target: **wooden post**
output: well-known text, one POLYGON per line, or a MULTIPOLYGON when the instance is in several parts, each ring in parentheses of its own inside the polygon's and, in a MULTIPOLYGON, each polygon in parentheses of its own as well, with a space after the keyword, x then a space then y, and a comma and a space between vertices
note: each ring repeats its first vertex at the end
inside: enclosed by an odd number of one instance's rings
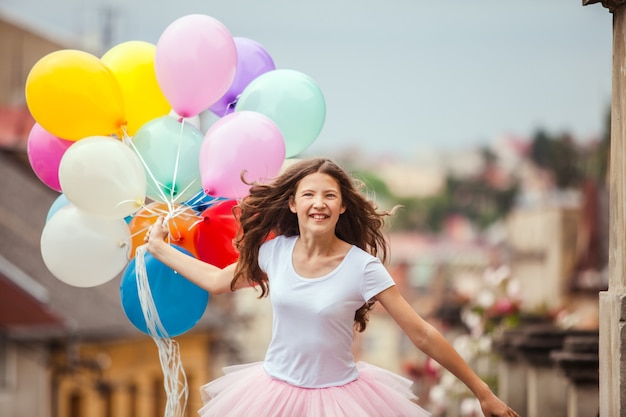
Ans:
POLYGON ((583 0, 583 5, 602 3, 613 15, 613 46, 610 165, 609 177, 610 217, 609 252, 609 283, 608 290, 600 293, 599 359, 600 417, 626 417, 626 240, 626 169, 624 141, 626 140, 626 59, 626 0, 583 0))

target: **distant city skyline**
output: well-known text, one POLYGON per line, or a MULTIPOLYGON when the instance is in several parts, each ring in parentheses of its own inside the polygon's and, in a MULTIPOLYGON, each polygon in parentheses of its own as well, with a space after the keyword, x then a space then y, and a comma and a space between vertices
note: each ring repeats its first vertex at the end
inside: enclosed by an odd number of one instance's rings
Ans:
POLYGON ((177 18, 194 13, 208 14, 224 23, 233 36, 247 37, 261 43, 271 55, 278 68, 296 69, 312 77, 324 93, 327 107, 326 121, 321 134, 305 154, 330 154, 354 147, 374 155, 408 156, 425 149, 451 150, 486 144, 504 135, 529 138, 538 128, 553 133, 569 132, 581 142, 602 134, 611 94, 612 14, 600 5, 583 6, 579 0, 519 1, 502 2, 494 0, 431 2, 419 0, 395 0, 384 4, 368 0, 356 4, 326 0, 301 4, 287 0, 214 2, 203 0, 173 2, 140 0, 127 3, 120 1, 56 0, 53 7, 43 0, 0 0, 0 14, 61 39, 80 38, 89 45, 116 44, 129 40, 143 40, 156 44, 162 31, 177 18), (110 13, 109 26, 103 12, 110 13))

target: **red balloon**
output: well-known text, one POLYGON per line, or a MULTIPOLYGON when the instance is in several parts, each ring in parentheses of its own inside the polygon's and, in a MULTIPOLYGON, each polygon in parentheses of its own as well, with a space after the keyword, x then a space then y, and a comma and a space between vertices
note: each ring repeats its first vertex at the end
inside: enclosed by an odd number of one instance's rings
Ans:
POLYGON ((202 220, 197 226, 197 231, 195 235, 195 246, 198 258, 199 259, 218 267, 223 268, 237 261, 238 257, 238 253, 235 248, 233 241, 239 228, 239 224, 232 213, 232 208, 237 205, 237 201, 233 199, 219 202, 209 207, 202 212, 200 216, 202 220))

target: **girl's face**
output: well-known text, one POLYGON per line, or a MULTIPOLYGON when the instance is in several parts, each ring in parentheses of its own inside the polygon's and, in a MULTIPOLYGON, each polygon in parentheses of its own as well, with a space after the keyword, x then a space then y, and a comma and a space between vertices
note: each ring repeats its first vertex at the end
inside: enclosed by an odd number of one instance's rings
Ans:
POLYGON ((344 213, 346 209, 342 201, 342 197, 340 187, 337 181, 331 176, 327 174, 317 172, 304 177, 298 184, 295 194, 290 198, 289 207, 292 212, 297 214, 300 229, 321 230, 331 230, 333 233, 340 214, 344 213))

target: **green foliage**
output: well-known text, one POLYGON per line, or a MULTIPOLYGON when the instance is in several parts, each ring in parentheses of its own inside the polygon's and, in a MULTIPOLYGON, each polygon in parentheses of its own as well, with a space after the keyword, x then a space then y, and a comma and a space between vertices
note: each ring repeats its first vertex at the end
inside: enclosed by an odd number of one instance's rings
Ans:
POLYGON ((583 169, 586 175, 600 183, 605 183, 606 181, 609 164, 610 148, 610 120, 611 118, 610 107, 605 118, 605 130, 597 146, 593 147, 588 154, 583 154, 583 169))
POLYGON ((354 177, 363 182, 365 186, 367 191, 375 194, 378 199, 387 200, 395 200, 395 199, 384 181, 373 172, 371 171, 359 170, 355 170, 351 172, 354 177))
MULTIPOLYGON (((486 227, 506 215, 512 206, 518 188, 516 184, 503 189, 491 186, 481 177, 468 179, 448 177, 445 188, 437 195, 421 198, 396 197, 374 171, 353 171, 354 176, 365 183, 368 191, 374 193, 379 201, 384 201, 388 207, 401 206, 390 220, 390 226, 392 230, 407 230, 431 232, 440 232, 447 218, 453 215, 461 215, 468 219, 480 228, 486 227)), ((483 155, 490 167, 496 161, 495 156, 488 151, 484 151, 483 155)))
POLYGON ((530 154, 531 159, 537 166, 546 170, 552 173, 557 187, 561 189, 578 186, 584 176, 581 164, 582 160, 580 150, 569 134, 563 134, 551 137, 542 130, 536 133, 532 142, 530 154))
MULTIPOLYGON (((391 219, 390 226, 392 230, 405 230, 429 232, 440 232, 451 215, 460 215, 472 222, 478 229, 483 229, 506 216, 513 206, 520 187, 515 178, 510 178, 510 185, 494 184, 489 179, 489 173, 497 170, 498 158, 488 147, 480 150, 483 158, 484 171, 475 177, 465 178, 448 177, 444 189, 436 195, 424 198, 411 198, 395 196, 380 177, 375 172, 362 170, 356 172, 355 176, 363 181, 369 191, 375 194, 380 203, 385 203, 385 207, 402 206, 391 219)), ((590 178, 604 184, 607 172, 610 140, 610 111, 606 119, 606 130, 596 144, 592 143, 583 147, 576 143, 569 134, 551 135, 542 130, 538 130, 532 141, 528 157, 536 166, 551 173, 558 188, 577 188, 583 179, 590 178)))
POLYGON ((447 193, 443 193, 432 197, 422 198, 406 198, 398 199, 398 204, 402 205, 403 208, 397 212, 392 225, 394 229, 405 230, 415 230, 436 232, 440 231, 446 218, 451 214, 451 202, 447 193))
POLYGON ((492 186, 481 177, 477 178, 461 179, 448 178, 446 190, 450 197, 450 205, 449 209, 450 214, 460 214, 471 220, 480 228, 484 228, 506 215, 512 206, 518 189, 517 185, 515 184, 503 189, 492 186))
POLYGON ((561 189, 578 187, 584 179, 592 179, 599 183, 605 183, 608 167, 610 144, 610 108, 605 118, 605 129, 598 141, 583 145, 577 144, 569 134, 550 135, 540 129, 533 138, 529 157, 538 167, 546 170, 554 176, 556 186, 561 189))

